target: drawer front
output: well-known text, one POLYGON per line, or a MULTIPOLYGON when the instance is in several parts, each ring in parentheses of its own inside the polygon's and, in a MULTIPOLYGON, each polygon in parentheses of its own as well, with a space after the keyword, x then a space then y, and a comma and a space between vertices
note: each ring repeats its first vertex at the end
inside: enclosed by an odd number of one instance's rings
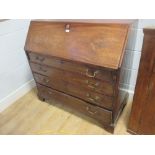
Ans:
POLYGON ((108 82, 104 82, 99 80, 97 80, 83 76, 77 75, 71 72, 67 72, 59 69, 49 67, 37 64, 31 63, 31 67, 33 71, 40 74, 45 75, 51 78, 51 80, 53 80, 60 79, 71 83, 76 85, 80 85, 80 86, 85 88, 91 91, 97 92, 103 94, 111 96, 113 96, 114 92, 113 93, 114 88, 114 84, 108 82))
POLYGON ((99 106, 112 110, 113 101, 113 97, 103 95, 87 90, 82 88, 82 87, 78 85, 74 85, 68 82, 66 82, 60 79, 57 79, 53 80, 48 77, 41 75, 38 74, 34 74, 34 75, 36 82, 47 86, 52 88, 63 92, 79 98, 92 103, 99 106))
POLYGON ((63 104, 65 104, 85 114, 94 118, 103 123, 110 124, 112 123, 112 112, 96 106, 94 106, 85 102, 81 100, 71 96, 63 93, 46 87, 39 84, 37 84, 37 85, 39 96, 41 96, 46 99, 52 99, 60 101, 63 104))
POLYGON ((112 72, 109 70, 105 70, 97 68, 93 68, 86 65, 73 62, 66 61, 59 59, 53 58, 55 57, 50 57, 50 58, 45 56, 32 53, 29 54, 30 60, 31 62, 35 62, 37 63, 46 65, 57 68, 72 72, 77 73, 83 75, 87 77, 89 77, 93 78, 107 81, 112 82, 116 80, 115 75, 112 75, 112 72))

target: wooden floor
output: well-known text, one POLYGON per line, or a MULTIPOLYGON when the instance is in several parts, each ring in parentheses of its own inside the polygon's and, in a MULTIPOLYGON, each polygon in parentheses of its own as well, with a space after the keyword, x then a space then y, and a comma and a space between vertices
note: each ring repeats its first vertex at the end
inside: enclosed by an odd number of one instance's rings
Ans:
MULTIPOLYGON (((68 108, 63 106, 59 103, 55 101, 42 102, 37 98, 36 91, 34 88, 32 91, 31 91, 13 104, 8 108, 0 114, 0 134, 83 134, 93 134, 97 135, 100 134, 105 135, 110 134, 100 127, 101 126, 91 119, 68 108)), ((131 107, 131 103, 128 103, 123 112, 116 126, 114 134, 130 134, 126 132, 126 131, 128 119, 131 107)))

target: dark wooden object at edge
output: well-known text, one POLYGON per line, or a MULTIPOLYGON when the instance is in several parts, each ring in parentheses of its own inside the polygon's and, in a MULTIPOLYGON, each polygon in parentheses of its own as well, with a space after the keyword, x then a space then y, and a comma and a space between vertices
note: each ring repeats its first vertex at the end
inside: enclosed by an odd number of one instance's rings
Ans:
POLYGON ((133 134, 155 134, 155 29, 145 29, 143 30, 144 34, 144 38, 143 43, 142 53, 138 75, 137 82, 134 95, 132 108, 130 116, 128 128, 128 132, 132 133, 133 134))

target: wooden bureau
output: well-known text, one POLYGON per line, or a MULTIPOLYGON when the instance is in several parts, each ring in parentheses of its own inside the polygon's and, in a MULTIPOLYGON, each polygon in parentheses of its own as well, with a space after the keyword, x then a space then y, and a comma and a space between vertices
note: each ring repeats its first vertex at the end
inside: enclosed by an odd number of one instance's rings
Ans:
POLYGON ((138 75, 135 91, 134 97, 133 99, 132 108, 130 116, 128 128, 128 132, 132 133, 133 134, 155 134, 155 28, 146 28, 143 30, 144 34, 142 53, 138 75))
POLYGON ((128 94, 120 89, 120 80, 122 63, 130 22, 119 21, 93 20, 82 20, 60 21, 56 21, 32 21, 30 25, 26 42, 25 49, 33 75, 37 85, 39 99, 43 100, 50 99, 58 100, 62 103, 74 109, 95 119, 102 124, 104 128, 113 133, 116 122, 126 102, 128 94))

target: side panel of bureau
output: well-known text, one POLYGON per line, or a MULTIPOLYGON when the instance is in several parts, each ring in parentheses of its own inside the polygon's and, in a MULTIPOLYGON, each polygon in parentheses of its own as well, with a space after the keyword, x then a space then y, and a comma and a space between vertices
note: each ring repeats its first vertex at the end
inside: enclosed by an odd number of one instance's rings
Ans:
POLYGON ((121 89, 120 84, 121 84, 120 81, 122 75, 123 77, 122 72, 122 65, 120 69, 119 67, 118 71, 117 69, 114 74, 115 74, 117 78, 116 77, 116 82, 114 90, 114 97, 113 112, 113 123, 115 124, 117 121, 127 102, 128 98, 128 93, 125 91, 121 89))

